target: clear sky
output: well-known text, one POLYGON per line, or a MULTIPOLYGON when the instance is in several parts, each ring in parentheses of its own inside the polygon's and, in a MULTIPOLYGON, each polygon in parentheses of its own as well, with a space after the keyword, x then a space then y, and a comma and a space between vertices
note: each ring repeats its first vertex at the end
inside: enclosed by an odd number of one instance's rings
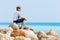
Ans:
POLYGON ((0 0, 0 22, 12 22, 13 18, 13 14, 16 12, 15 7, 17 6, 21 6, 22 8, 21 15, 27 18, 28 21, 26 22, 60 22, 60 0, 0 0))

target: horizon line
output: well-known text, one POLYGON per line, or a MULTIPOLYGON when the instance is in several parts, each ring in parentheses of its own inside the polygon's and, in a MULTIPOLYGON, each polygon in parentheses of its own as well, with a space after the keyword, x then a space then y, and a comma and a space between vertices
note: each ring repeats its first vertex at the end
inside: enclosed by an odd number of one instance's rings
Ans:
MULTIPOLYGON (((60 22, 25 22, 28 23, 59 23, 60 25, 60 22)), ((12 22, 0 22, 1 23, 14 23, 12 22)))

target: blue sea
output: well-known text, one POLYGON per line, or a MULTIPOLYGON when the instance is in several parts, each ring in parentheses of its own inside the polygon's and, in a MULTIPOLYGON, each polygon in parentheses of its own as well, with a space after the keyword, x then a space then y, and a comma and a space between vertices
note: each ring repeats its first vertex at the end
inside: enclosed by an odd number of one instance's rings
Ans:
MULTIPOLYGON (((60 23, 26 23, 26 26, 29 27, 33 28, 35 30, 33 31, 39 32, 40 31, 44 31, 45 33, 49 32, 51 28, 55 30, 57 32, 59 37, 60 37, 60 23)), ((12 23, 0 23, 0 28, 6 28, 12 23)))

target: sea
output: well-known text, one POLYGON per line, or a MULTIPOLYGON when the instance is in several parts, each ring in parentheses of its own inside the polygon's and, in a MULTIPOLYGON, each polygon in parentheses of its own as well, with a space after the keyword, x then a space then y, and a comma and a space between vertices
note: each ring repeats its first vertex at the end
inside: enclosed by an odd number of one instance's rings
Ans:
MULTIPOLYGON (((35 32, 43 31, 43 32, 47 33, 51 30, 49 29, 54 29, 55 32, 57 32, 59 37, 60 37, 60 23, 26 23, 26 27, 28 27, 33 28, 35 32)), ((6 28, 11 24, 13 23, 0 23, 0 28, 6 28)), ((21 25, 21 24, 20 23, 20 25, 21 25)))

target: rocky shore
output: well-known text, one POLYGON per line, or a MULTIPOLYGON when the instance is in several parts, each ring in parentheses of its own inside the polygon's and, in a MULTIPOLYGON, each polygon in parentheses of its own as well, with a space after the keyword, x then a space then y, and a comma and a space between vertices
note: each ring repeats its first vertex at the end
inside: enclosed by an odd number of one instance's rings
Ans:
POLYGON ((10 24, 8 28, 2 29, 0 29, 0 40, 60 40, 60 37, 59 39, 58 34, 53 30, 55 29, 52 29, 48 32, 46 33, 42 31, 36 32, 31 28, 26 27, 22 29, 21 30, 21 26, 20 28, 17 24, 13 23, 14 24, 10 24))

